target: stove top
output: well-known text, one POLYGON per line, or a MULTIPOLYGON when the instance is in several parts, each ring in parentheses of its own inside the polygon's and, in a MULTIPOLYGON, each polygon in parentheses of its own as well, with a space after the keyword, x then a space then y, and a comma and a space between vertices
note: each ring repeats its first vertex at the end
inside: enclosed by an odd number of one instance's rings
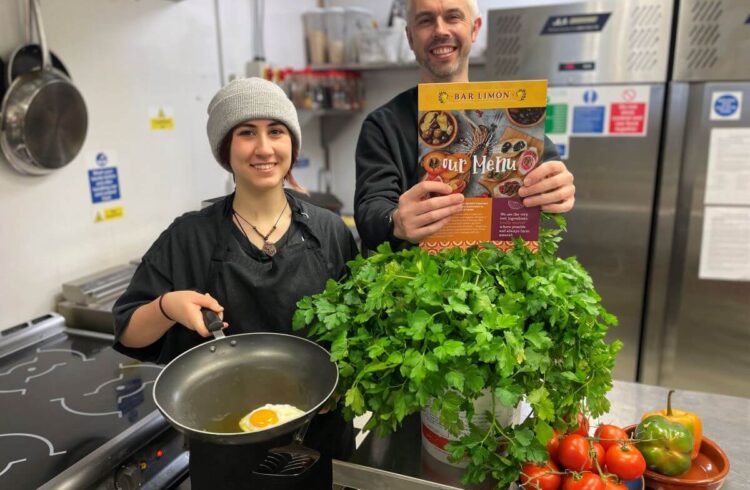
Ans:
MULTIPOLYGON (((150 390, 162 366, 135 361, 116 352, 111 347, 111 340, 101 335, 89 335, 64 328, 64 320, 58 315, 48 315, 41 320, 48 333, 41 340, 0 357, 0 488, 37 488, 113 438, 149 415, 156 408, 150 390)), ((37 329, 41 326, 30 324, 28 329, 37 329)))

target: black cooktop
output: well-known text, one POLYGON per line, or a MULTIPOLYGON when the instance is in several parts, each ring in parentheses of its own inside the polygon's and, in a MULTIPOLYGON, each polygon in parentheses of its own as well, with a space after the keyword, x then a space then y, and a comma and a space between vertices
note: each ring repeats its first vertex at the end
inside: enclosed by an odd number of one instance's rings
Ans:
POLYGON ((0 358, 0 478, 0 488, 26 489, 40 486, 149 414, 156 408, 152 397, 152 386, 162 366, 138 362, 113 351, 110 340, 80 335, 65 331, 31 346, 0 358))

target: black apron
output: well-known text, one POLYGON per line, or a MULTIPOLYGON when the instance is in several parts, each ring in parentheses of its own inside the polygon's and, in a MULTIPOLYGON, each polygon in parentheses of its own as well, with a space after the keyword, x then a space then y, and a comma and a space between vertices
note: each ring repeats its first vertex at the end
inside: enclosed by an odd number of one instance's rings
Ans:
MULTIPOLYGON (((256 332, 292 333, 291 321, 298 299, 322 291, 328 278, 333 276, 332 265, 325 260, 320 243, 306 223, 308 216, 293 209, 293 222, 287 233, 295 237, 295 241, 280 239, 278 253, 273 258, 258 260, 248 255, 233 232, 234 225, 228 217, 222 225, 220 239, 212 255, 206 288, 225 308, 224 320, 230 324, 225 334, 256 332)), ((354 448, 353 428, 351 422, 345 422, 339 410, 314 417, 304 441, 305 445, 321 452, 321 458, 312 469, 300 477, 272 478, 252 474, 253 469, 264 459, 267 449, 291 443, 292 434, 261 444, 231 446, 210 444, 193 440, 189 441, 191 487, 195 489, 332 489, 331 466, 332 458, 347 459, 354 448)))

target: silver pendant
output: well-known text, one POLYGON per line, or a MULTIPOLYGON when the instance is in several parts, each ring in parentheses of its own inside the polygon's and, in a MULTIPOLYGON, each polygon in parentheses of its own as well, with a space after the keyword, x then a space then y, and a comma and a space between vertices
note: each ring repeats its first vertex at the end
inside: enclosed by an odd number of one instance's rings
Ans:
POLYGON ((274 244, 270 242, 265 241, 263 244, 262 251, 267 255, 272 257, 273 256, 277 253, 277 250, 274 244))

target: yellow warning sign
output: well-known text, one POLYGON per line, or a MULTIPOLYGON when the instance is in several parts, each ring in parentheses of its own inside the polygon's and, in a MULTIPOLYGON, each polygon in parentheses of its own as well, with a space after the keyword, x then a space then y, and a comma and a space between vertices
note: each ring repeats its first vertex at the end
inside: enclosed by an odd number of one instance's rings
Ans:
POLYGON ((121 218, 124 216, 124 206, 118 206, 116 207, 106 208, 102 210, 96 211, 95 222, 97 223, 109 220, 121 218))
POLYGON ((118 207, 106 208, 104 211, 105 220, 113 219, 122 218, 124 214, 124 208, 121 206, 116 206, 118 207))
POLYGON ((159 107, 157 108, 151 108, 149 111, 150 126, 151 130, 170 130, 174 129, 174 118, 171 108, 159 107))

